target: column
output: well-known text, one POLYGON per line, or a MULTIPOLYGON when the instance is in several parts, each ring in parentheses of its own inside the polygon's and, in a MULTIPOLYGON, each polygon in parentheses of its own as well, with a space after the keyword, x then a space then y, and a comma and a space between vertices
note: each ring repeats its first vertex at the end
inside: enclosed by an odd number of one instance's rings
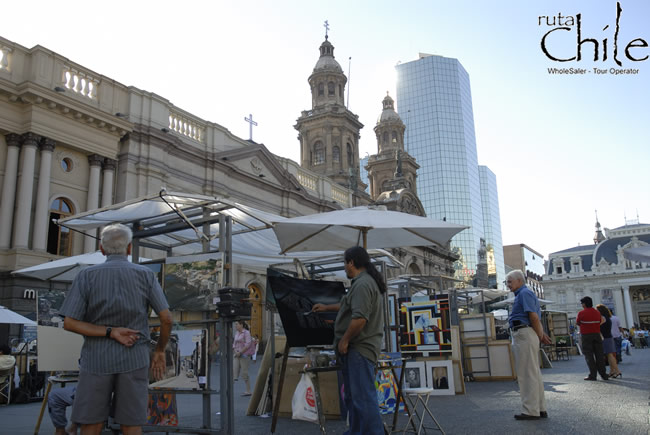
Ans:
POLYGON ((7 154, 2 192, 2 197, 0 201, 0 249, 8 249, 11 244, 11 235, 13 214, 15 201, 18 161, 20 146, 20 136, 12 133, 5 136, 7 147, 7 154))
MULTIPOLYGON (((100 176, 101 166, 103 159, 101 156, 94 154, 88 157, 90 168, 86 211, 98 208, 100 176)), ((96 251, 96 239, 97 229, 94 230, 89 230, 85 233, 89 235, 84 238, 84 252, 88 253, 96 251)))
POLYGON ((49 210, 49 198, 50 190, 52 154, 56 144, 54 140, 47 138, 43 138, 40 145, 41 155, 38 183, 34 221, 34 232, 32 244, 34 250, 45 250, 47 245, 47 238, 49 210))
POLYGON ((22 152, 23 158, 16 200, 16 208, 13 247, 18 248, 28 249, 29 234, 33 193, 35 158, 39 137, 32 133, 26 133, 21 136, 22 142, 22 152))
POLYGON ((634 326, 634 318, 631 301, 629 290, 629 285, 622 285, 625 313, 625 317, 627 324, 627 328, 630 328, 634 326))
POLYGON ((106 158, 104 159, 103 172, 103 176, 102 197, 101 206, 102 208, 113 204, 112 197, 113 199, 113 193, 114 175, 116 167, 117 161, 115 160, 106 158))

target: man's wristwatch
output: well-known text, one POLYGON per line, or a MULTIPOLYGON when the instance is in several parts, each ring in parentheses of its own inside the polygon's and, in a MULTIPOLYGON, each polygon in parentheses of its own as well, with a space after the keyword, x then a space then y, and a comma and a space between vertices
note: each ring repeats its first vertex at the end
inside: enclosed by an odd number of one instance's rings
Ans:
POLYGON ((110 327, 106 327, 106 331, 105 336, 106 338, 110 338, 112 330, 112 327, 108 326, 110 327))

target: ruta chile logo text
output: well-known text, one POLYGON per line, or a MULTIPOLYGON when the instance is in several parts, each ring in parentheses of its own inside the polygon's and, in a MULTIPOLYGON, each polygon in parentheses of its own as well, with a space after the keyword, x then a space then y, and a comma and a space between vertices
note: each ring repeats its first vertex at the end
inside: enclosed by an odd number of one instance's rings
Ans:
MULTIPOLYGON (((564 16, 560 13, 556 16, 538 16, 538 23, 539 27, 545 25, 553 28, 543 35, 540 45, 543 52, 549 59, 559 62, 581 61, 583 56, 583 45, 589 43, 593 45, 594 61, 606 61, 609 55, 608 38, 606 37, 601 40, 591 38, 583 37, 582 32, 582 14, 579 13, 574 16, 564 16), (572 32, 572 26, 575 26, 577 39, 576 50, 576 56, 568 58, 560 58, 554 55, 549 47, 550 40, 561 36, 555 33, 562 31, 572 32)), ((624 49, 624 54, 627 59, 634 62, 646 61, 649 57, 648 42, 641 38, 636 38, 628 42, 624 49)), ((613 37, 613 56, 614 60, 618 66, 622 66, 619 56, 619 34, 622 14, 623 10, 620 3, 617 1, 615 27, 613 37)), ((610 25, 608 24, 601 30, 605 31, 609 29, 610 25)))

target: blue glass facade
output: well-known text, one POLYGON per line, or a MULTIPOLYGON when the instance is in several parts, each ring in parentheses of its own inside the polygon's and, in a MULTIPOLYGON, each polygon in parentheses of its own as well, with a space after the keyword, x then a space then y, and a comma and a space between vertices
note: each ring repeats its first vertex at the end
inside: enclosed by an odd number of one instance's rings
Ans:
POLYGON ((486 166, 479 165, 479 170, 481 197, 482 208, 483 212, 484 234, 487 248, 488 272, 490 287, 497 285, 501 285, 505 276, 504 255, 502 241, 500 217, 497 184, 495 174, 486 166))
MULTIPOLYGON (((405 143, 406 151, 414 157, 419 165, 417 191, 429 217, 466 225, 471 227, 452 238, 452 245, 462 257, 455 265, 457 278, 469 278, 475 274, 480 239, 485 237, 484 222, 469 76, 458 60, 441 56, 421 55, 420 59, 398 65, 396 96, 398 113, 406 124, 405 143)), ((498 283, 503 280, 503 253, 500 249, 500 274, 498 283)), ((499 225, 499 244, 501 245, 499 225)), ((498 202, 496 208, 498 217, 498 202)))

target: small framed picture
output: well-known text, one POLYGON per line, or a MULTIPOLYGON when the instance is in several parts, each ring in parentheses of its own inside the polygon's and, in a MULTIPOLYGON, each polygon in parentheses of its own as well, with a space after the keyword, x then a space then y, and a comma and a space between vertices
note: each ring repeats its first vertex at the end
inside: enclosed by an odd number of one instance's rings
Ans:
POLYGON ((390 294, 392 295, 388 295, 388 305, 389 325, 392 327, 396 326, 396 295, 390 294))
POLYGON ((425 365, 424 361, 410 361, 405 364, 404 388, 422 388, 426 387, 426 378, 425 365))
POLYGON ((443 360, 441 361, 426 361, 427 386, 434 389, 433 395, 455 395, 454 376, 454 372, 451 360, 443 360))

